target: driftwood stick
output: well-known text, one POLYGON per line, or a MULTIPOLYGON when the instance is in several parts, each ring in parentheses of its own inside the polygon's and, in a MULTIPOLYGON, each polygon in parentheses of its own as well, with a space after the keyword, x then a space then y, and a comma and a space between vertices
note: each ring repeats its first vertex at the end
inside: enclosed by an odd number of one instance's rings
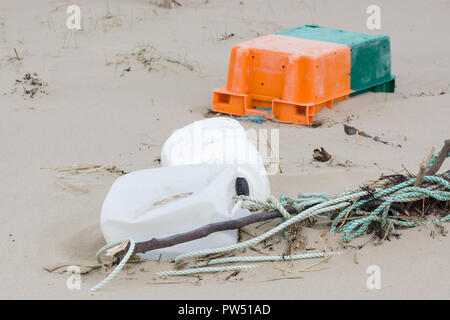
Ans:
POLYGON ((433 175, 438 172, 438 171, 442 165, 446 158, 448 153, 450 153, 450 139, 446 139, 439 155, 436 159, 432 166, 430 167, 426 173, 427 176, 433 175))
MULTIPOLYGON (((144 253, 152 250, 169 247, 182 243, 202 238, 207 236, 213 233, 221 231, 238 229, 251 224, 276 218, 281 218, 282 214, 277 210, 273 210, 265 212, 251 215, 241 218, 222 222, 212 223, 194 230, 159 239, 155 238, 151 239, 152 240, 136 243, 134 253, 144 253)), ((287 211, 292 214, 298 213, 293 207, 286 206, 287 211)), ((114 255, 117 256, 121 256, 122 251, 114 255)))
MULTIPOLYGON (((433 156, 435 149, 434 147, 431 147, 427 153, 423 161, 421 162, 420 166, 419 171, 416 177, 416 180, 413 185, 415 187, 420 187, 423 181, 426 171, 431 160, 433 156)), ((412 202, 411 202, 406 205, 406 210, 408 211, 410 210, 412 206, 412 202)))
MULTIPOLYGON (((139 253, 144 253, 152 250, 169 247, 198 239, 203 238, 213 233, 222 231, 238 229, 248 225, 277 218, 281 218, 283 216, 277 209, 257 214, 253 214, 242 218, 226 221, 209 224, 194 230, 178 234, 164 238, 154 238, 148 241, 136 243, 134 254, 139 253)), ((421 184, 424 175, 434 175, 440 168, 450 150, 450 139, 445 141, 445 143, 438 157, 435 162, 428 171, 425 171, 431 159, 434 149, 431 149, 422 163, 419 171, 417 185, 421 184)), ((122 257, 128 249, 128 245, 125 249, 115 253, 113 257, 122 257)), ((287 211, 292 214, 296 214, 297 212, 292 206, 286 206, 287 211)))
POLYGON ((426 172, 428 166, 433 156, 435 149, 434 147, 431 147, 426 155, 424 159, 420 165, 419 173, 418 174, 415 182, 413 186, 418 187, 421 185, 426 172))

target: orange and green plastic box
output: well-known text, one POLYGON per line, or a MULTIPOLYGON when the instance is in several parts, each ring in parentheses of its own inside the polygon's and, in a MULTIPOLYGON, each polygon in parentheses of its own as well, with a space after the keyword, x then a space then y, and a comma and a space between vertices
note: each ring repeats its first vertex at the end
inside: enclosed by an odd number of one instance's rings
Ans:
POLYGON ((332 108, 334 103, 355 94, 368 91, 383 92, 395 92, 395 77, 391 75, 390 38, 385 35, 373 35, 319 27, 315 25, 307 25, 283 31, 241 43, 232 48, 229 66, 227 85, 213 91, 213 111, 242 116, 257 116, 281 122, 311 125, 315 114, 324 107, 332 108))

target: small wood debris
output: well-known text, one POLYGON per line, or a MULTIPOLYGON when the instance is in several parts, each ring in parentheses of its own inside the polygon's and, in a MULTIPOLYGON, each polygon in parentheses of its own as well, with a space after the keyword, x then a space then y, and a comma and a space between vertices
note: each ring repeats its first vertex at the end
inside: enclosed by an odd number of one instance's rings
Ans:
POLYGON ((87 174, 92 173, 105 172, 115 176, 120 176, 126 174, 127 172, 121 169, 115 165, 103 165, 94 164, 90 165, 75 165, 67 167, 62 167, 54 168, 52 169, 58 172, 67 172, 73 174, 78 174, 82 173, 87 174))
POLYGON ((233 33, 228 34, 226 31, 225 33, 224 33, 220 36, 218 40, 221 41, 228 40, 230 38, 235 36, 235 34, 233 33))
POLYGON ((355 252, 353 256, 353 260, 355 264, 359 264, 358 258, 356 252, 355 252))
POLYGON ((46 95, 48 94, 44 88, 49 85, 41 79, 37 73, 27 73, 20 79, 15 80, 15 84, 16 88, 12 89, 10 93, 15 93, 20 86, 23 90, 22 96, 26 99, 31 99, 35 98, 39 96, 46 95))
POLYGON ((322 162, 326 162, 330 160, 333 157, 322 147, 319 149, 314 149, 313 154, 313 156, 314 160, 322 162))
POLYGON ((208 109, 203 115, 203 117, 208 118, 220 116, 221 114, 210 109, 208 109))

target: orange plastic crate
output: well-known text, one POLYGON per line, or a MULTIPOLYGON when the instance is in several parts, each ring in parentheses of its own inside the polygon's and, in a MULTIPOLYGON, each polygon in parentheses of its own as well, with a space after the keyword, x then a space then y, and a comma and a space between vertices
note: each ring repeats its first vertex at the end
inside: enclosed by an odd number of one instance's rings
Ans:
POLYGON ((214 90, 213 99, 213 111, 243 116, 261 116, 275 121, 308 125, 313 123, 315 113, 324 107, 332 108, 334 102, 347 98, 354 90, 350 90, 351 72, 351 47, 336 43, 306 39, 274 34, 247 41, 233 47, 230 59, 227 86, 214 90))

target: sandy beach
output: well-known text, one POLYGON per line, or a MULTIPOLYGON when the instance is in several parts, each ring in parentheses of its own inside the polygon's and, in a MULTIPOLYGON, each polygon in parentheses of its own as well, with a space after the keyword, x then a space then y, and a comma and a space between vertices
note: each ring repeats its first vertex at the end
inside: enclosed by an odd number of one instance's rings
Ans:
MULTIPOLYGON (((327 192, 334 196, 386 174, 407 170, 415 174, 431 145, 440 150, 444 140, 450 138, 450 77, 450 44, 448 40, 450 1, 376 1, 381 9, 381 30, 368 30, 366 9, 374 1, 220 0, 179 0, 181 7, 163 9, 158 1, 138 0, 71 0, 5 1, 0 2, 0 173, 0 249, 4 259, 0 266, 1 299, 286 299, 450 299, 450 237, 435 225, 399 230, 400 238, 391 237, 378 245, 369 234, 358 238, 341 249, 339 233, 322 236, 326 226, 302 229, 306 250, 340 249, 344 252, 322 263, 317 259, 280 263, 261 263, 259 267, 230 277, 230 272, 161 279, 155 272, 173 269, 172 263, 148 261, 128 265, 115 279, 99 292, 93 293, 88 289, 104 278, 112 269, 96 268, 95 254, 105 243, 99 224, 101 205, 112 183, 121 173, 157 167, 162 145, 174 130, 204 117, 211 105, 213 89, 226 84, 230 49, 237 43, 297 26, 311 24, 360 32, 386 34, 391 37, 392 73, 397 76, 396 93, 365 93, 337 103, 332 110, 323 109, 315 116, 322 126, 316 127, 270 122, 240 121, 246 129, 279 129, 280 173, 269 177, 272 195, 286 194, 295 197, 298 192, 327 192), (82 30, 72 31, 66 27, 68 5, 79 5, 82 16, 82 30), (66 283, 69 274, 63 272, 68 265, 81 266, 81 290, 68 290, 66 283), (378 265, 381 271, 381 289, 369 290, 366 284, 369 265, 378 265), (345 135, 343 124, 355 126, 390 143, 384 144, 359 136, 345 135), (313 149, 323 147, 333 156, 333 163, 319 163, 312 160, 313 149), (82 165, 100 165, 95 171, 75 173, 57 169, 82 165), (158 61, 150 65, 146 59, 150 52, 158 61)), ((259 228, 247 227, 250 234, 266 231, 278 223, 274 221, 259 228)), ((270 254, 278 254, 284 249, 281 241, 270 254)), ((450 163, 447 159, 440 172, 450 170, 450 163)), ((248 250, 245 254, 259 254, 248 250)))

